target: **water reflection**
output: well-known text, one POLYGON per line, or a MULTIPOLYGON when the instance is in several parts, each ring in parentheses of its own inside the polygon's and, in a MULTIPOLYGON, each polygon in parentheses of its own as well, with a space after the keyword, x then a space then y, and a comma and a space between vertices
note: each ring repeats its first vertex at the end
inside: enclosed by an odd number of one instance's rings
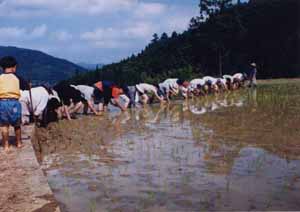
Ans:
POLYGON ((160 211, 231 210, 300 210, 299 200, 300 196, 300 151, 299 146, 300 130, 293 126, 300 126, 300 97, 293 87, 287 98, 286 91, 292 88, 283 89, 267 87, 200 99, 187 102, 177 102, 167 105, 146 107, 122 113, 115 113, 99 118, 83 118, 79 122, 71 122, 68 126, 62 125, 56 126, 68 136, 68 148, 60 148, 66 143, 65 138, 56 143, 57 136, 49 135, 48 140, 55 148, 55 153, 47 151, 44 163, 50 183, 58 200, 66 206, 65 211, 115 211, 160 211), (73 142, 81 142, 74 146, 73 142), (72 133, 75 127, 77 133, 72 133))

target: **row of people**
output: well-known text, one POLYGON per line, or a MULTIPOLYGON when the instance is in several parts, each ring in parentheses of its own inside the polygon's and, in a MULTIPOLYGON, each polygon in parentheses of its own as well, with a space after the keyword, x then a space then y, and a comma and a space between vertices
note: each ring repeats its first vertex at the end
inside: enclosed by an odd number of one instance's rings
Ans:
POLYGON ((40 86, 32 88, 21 78, 16 75, 17 61, 12 57, 5 57, 0 60, 0 67, 2 67, 4 73, 0 77, 0 123, 5 145, 6 143, 9 125, 15 126, 17 138, 17 145, 20 146, 20 125, 30 122, 30 118, 42 120, 41 124, 45 125, 64 117, 71 120, 74 115, 83 110, 85 114, 89 111, 97 115, 100 115, 107 110, 109 103, 119 108, 123 111, 130 107, 135 107, 138 103, 142 104, 149 104, 156 100, 161 103, 169 102, 172 97, 176 96, 180 93, 186 99, 196 96, 222 92, 229 90, 234 90, 243 86, 247 78, 244 74, 239 73, 232 76, 226 74, 221 78, 206 77, 199 79, 195 79, 190 82, 176 78, 168 79, 157 85, 142 83, 132 86, 116 85, 118 84, 108 81, 100 81, 95 83, 91 86, 85 85, 72 85, 65 82, 60 83, 51 88, 40 86))
POLYGON ((145 83, 141 83, 134 86, 119 86, 112 82, 108 81, 99 81, 92 86, 84 85, 72 85, 65 82, 60 83, 51 89, 42 86, 31 89, 31 93, 32 99, 30 99, 29 91, 22 91, 20 100, 22 104, 23 112, 23 123, 28 121, 32 110, 36 117, 42 117, 41 119, 45 121, 45 125, 49 122, 64 117, 71 120, 73 115, 81 111, 87 114, 89 111, 97 115, 101 115, 106 110, 110 103, 124 111, 131 107, 136 107, 137 104, 148 104, 156 100, 161 103, 169 102, 172 97, 176 96, 180 93, 183 97, 187 99, 194 96, 207 95, 213 93, 218 93, 237 89, 243 86, 246 79, 245 75, 239 73, 232 76, 227 75, 222 78, 205 77, 201 79, 195 79, 190 82, 178 79, 168 79, 156 86, 145 83))

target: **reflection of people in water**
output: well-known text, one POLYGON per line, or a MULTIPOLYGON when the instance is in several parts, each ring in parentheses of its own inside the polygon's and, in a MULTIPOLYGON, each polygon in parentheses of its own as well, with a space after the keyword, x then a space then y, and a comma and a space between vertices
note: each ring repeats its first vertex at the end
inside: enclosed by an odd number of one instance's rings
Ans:
POLYGON ((204 114, 208 112, 212 112, 226 107, 240 107, 244 105, 244 101, 245 101, 244 97, 240 95, 228 94, 224 94, 226 95, 219 95, 215 97, 217 98, 212 99, 206 98, 201 101, 190 101, 188 106, 191 113, 198 115, 204 114))
POLYGON ((254 106, 255 107, 257 107, 258 103, 257 102, 257 89, 252 89, 248 91, 249 96, 249 100, 250 104, 254 106))
POLYGON ((111 117, 111 121, 117 133, 117 134, 121 134, 122 130, 122 126, 139 126, 139 127, 143 126, 148 123, 159 123, 162 112, 166 110, 167 106, 168 105, 160 105, 160 107, 151 107, 147 104, 145 107, 130 111, 126 111, 122 113, 121 112, 111 117))

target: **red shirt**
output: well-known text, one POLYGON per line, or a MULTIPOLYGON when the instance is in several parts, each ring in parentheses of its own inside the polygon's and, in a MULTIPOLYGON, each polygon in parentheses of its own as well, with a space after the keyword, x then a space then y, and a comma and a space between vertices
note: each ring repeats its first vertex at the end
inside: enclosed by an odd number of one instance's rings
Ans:
POLYGON ((123 94, 123 90, 120 88, 116 87, 112 87, 112 97, 115 99, 119 98, 119 96, 123 94))

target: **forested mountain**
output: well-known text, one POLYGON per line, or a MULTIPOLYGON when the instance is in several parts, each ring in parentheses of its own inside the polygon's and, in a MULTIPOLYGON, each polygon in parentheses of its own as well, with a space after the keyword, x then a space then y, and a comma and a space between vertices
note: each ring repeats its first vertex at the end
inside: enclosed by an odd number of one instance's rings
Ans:
POLYGON ((27 80, 32 80, 34 83, 39 84, 46 82, 52 84, 69 78, 75 75, 86 71, 85 69, 66 60, 53 57, 42 52, 34 50, 20 48, 14 47, 6 47, 0 46, 0 58, 4 56, 15 56, 19 64, 17 72, 27 80))
POLYGON ((94 64, 82 62, 81 63, 77 63, 77 65, 82 67, 88 70, 93 70, 101 68, 105 65, 103 64, 94 64))
POLYGON ((255 61, 258 65, 258 78, 300 77, 300 60, 299 56, 300 38, 299 22, 300 0, 283 0, 251 1, 255 3, 241 3, 241 1, 225 0, 201 0, 199 6, 199 16, 191 19, 190 26, 184 33, 178 35, 175 31, 171 36, 164 33, 160 36, 155 34, 150 44, 145 47, 138 55, 134 55, 117 63, 107 65, 100 69, 71 79, 72 83, 85 83, 89 84, 102 79, 113 80, 118 83, 124 83, 131 84, 139 82, 145 82, 156 83, 168 77, 178 77, 188 79, 205 75, 218 76, 226 73, 230 74, 236 72, 247 72, 249 63, 255 61))

